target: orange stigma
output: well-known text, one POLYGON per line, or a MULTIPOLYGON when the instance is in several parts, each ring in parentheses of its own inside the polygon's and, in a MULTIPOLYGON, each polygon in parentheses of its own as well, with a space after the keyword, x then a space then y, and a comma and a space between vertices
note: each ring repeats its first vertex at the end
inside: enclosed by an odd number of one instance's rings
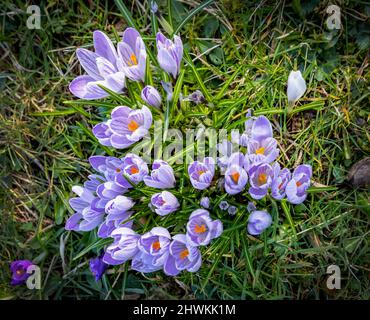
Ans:
POLYGON ((301 186, 303 184, 299 181, 297 181, 296 184, 297 187, 301 186))
POLYGON ((188 258, 189 253, 188 249, 185 249, 181 251, 179 256, 181 260, 182 258, 182 260, 185 259, 187 256, 188 258))
POLYGON ((134 132, 137 128, 138 130, 139 125, 136 121, 132 120, 131 119, 127 126, 129 131, 134 132))
POLYGON ((118 173, 122 171, 120 170, 122 169, 118 168, 115 170, 117 174, 118 173))
POLYGON ((240 175, 238 172, 233 172, 231 175, 232 180, 236 183, 238 183, 238 182, 240 175))
POLYGON ((132 55, 131 53, 130 60, 126 63, 130 66, 137 65, 138 63, 136 55, 133 53, 132 55))
POLYGON ((198 173, 199 176, 205 173, 207 171, 201 170, 199 170, 198 173))
POLYGON ((195 232, 199 234, 199 233, 203 233, 206 232, 206 228, 205 224, 201 224, 200 226, 197 224, 196 223, 194 230, 195 232))
POLYGON ((265 173, 261 173, 260 175, 259 173, 258 180, 259 184, 261 184, 261 185, 266 183, 267 181, 267 175, 265 173))
POLYGON ((156 241, 152 243, 152 248, 156 251, 157 251, 161 248, 160 243, 159 241, 156 241))
POLYGON ((130 169, 130 174, 135 174, 139 172, 139 170, 136 166, 132 166, 130 169))
POLYGON ((255 154, 259 155, 259 154, 263 155, 265 151, 265 148, 263 147, 260 148, 255 151, 255 154))
POLYGON ((20 269, 18 269, 17 271, 16 269, 16 274, 19 275, 23 275, 24 274, 24 270, 20 269))

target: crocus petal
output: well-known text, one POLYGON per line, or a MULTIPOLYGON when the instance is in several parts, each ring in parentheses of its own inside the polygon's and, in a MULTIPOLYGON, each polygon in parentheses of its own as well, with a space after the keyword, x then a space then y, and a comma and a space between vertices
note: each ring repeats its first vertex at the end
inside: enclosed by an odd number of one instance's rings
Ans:
POLYGON ((99 56, 103 57, 109 61, 114 67, 117 59, 117 53, 115 48, 112 42, 108 37, 106 34, 101 31, 98 30, 93 32, 93 39, 95 51, 99 56))
POLYGON ((100 80, 104 79, 101 76, 97 67, 96 59, 100 56, 99 55, 89 50, 83 48, 79 48, 76 50, 76 54, 79 61, 84 70, 86 71, 89 76, 96 80, 100 80))

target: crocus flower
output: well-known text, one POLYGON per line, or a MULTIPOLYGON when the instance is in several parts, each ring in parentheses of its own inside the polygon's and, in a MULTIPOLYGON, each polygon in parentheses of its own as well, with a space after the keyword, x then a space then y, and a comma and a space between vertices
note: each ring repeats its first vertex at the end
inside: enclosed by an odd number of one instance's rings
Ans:
POLYGON ((181 100, 185 101, 189 101, 193 102, 198 105, 199 104, 204 103, 206 101, 204 96, 202 92, 200 90, 196 90, 196 91, 186 97, 181 100))
POLYGON ((190 245, 187 241, 185 234, 178 234, 173 236, 173 240, 170 245, 169 250, 170 253, 163 267, 163 269, 166 275, 175 276, 181 272, 182 270, 186 270, 190 272, 194 272, 198 271, 201 265, 201 256, 200 252, 198 248, 190 245))
POLYGON ((117 67, 117 52, 110 39, 101 31, 95 31, 93 34, 93 39, 95 52, 93 52, 83 48, 77 48, 76 53, 77 57, 81 65, 88 74, 79 76, 71 82, 69 88, 72 94, 82 99, 97 99, 107 97, 109 94, 101 88, 100 89, 99 84, 115 92, 120 93, 124 87, 125 83, 125 74, 117 67))
POLYGON ((272 138, 273 136, 273 132, 271 124, 269 120, 264 116, 258 116, 258 117, 254 119, 251 123, 251 127, 250 138, 260 141, 264 140, 268 138, 272 138))
POLYGON ((236 194, 241 192, 244 188, 248 180, 248 176, 246 172, 243 167, 245 162, 245 158, 243 154, 238 152, 231 155, 228 161, 228 165, 225 174, 225 186, 224 184, 225 189, 228 194, 236 194))
POLYGON ((96 193, 100 199, 106 200, 107 201, 115 198, 116 197, 125 193, 129 190, 128 189, 119 184, 114 181, 106 181, 98 186, 96 193))
POLYGON ((253 163, 258 162, 263 162, 270 163, 274 161, 278 157, 279 153, 279 149, 277 147, 277 141, 273 138, 267 138, 263 140, 259 140, 251 139, 248 142, 248 156, 249 160, 253 163))
POLYGON ((134 81, 140 81, 144 82, 145 78, 146 64, 146 59, 147 55, 146 52, 145 45, 138 31, 133 28, 128 28, 124 31, 122 41, 118 43, 117 47, 118 53, 118 68, 130 79, 134 81))
POLYGON ((208 209, 210 205, 210 199, 207 197, 202 197, 200 201, 200 205, 204 208, 208 209))
POLYGON ((292 178, 287 184, 285 190, 288 201, 294 204, 300 204, 306 199, 307 195, 306 191, 310 185, 310 180, 312 176, 312 166, 303 164, 299 166, 295 169, 293 173, 292 178))
POLYGON ((212 239, 219 237, 223 231, 223 226, 220 220, 212 220, 208 211, 203 209, 197 209, 190 215, 189 220, 187 224, 187 231, 186 235, 188 243, 194 246, 208 245, 212 239))
POLYGON ((143 181, 144 177, 148 175, 149 171, 148 167, 144 160, 140 157, 132 153, 128 153, 122 160, 123 162, 123 171, 122 173, 130 179, 130 181, 136 184, 142 181, 143 181))
POLYGON ((254 165, 250 168, 248 172, 250 180, 250 184, 249 193, 253 199, 260 199, 264 197, 267 193, 268 189, 271 185, 273 177, 273 169, 269 164, 265 163, 261 163, 254 165))
POLYGON ((175 179, 174 173, 172 167, 166 162, 162 160, 156 160, 153 162, 151 175, 149 176, 144 177, 144 182, 147 186, 160 189, 172 188, 174 187, 176 182, 175 179))
POLYGON ((164 36, 161 32, 158 32, 156 36, 156 43, 158 51, 157 57, 160 67, 165 71, 170 74, 175 78, 176 78, 180 70, 180 66, 183 55, 183 45, 180 37, 174 35, 174 42, 164 36))
POLYGON ((138 243, 139 249, 146 254, 153 257, 152 264, 155 266, 162 266, 167 258, 169 252, 169 248, 171 241, 171 237, 167 229, 160 227, 154 227, 148 232, 142 235, 138 243))
POLYGON ((287 86, 287 90, 288 102, 293 102, 297 100, 303 96, 306 90, 306 83, 300 71, 291 71, 288 78, 287 86))
POLYGON ((106 251, 103 257, 103 261, 108 264, 113 265, 118 265, 124 263, 129 260, 133 258, 139 251, 138 246, 138 241, 141 237, 136 232, 129 228, 123 227, 114 230, 111 235, 114 239, 113 243, 107 247, 106 251))
POLYGON ((248 176, 246 172, 243 168, 236 164, 231 164, 227 169, 225 173, 225 189, 227 193, 233 195, 242 192, 247 183, 248 179, 248 176))
POLYGON ((153 107, 158 108, 161 106, 161 96, 157 90, 152 86, 148 85, 146 86, 145 86, 141 92, 141 98, 148 104, 153 107))
POLYGON ((126 148, 143 138, 146 134, 147 135, 152 124, 152 115, 149 109, 145 106, 142 107, 142 109, 132 109, 126 106, 118 106, 112 110, 111 117, 111 121, 109 124, 110 129, 112 132, 110 139, 111 144, 114 148, 121 149, 126 148))
POLYGON ((194 188, 199 190, 203 190, 209 187, 212 181, 214 175, 215 167, 215 163, 212 157, 205 157, 203 162, 199 161, 195 161, 189 165, 188 170, 189 177, 192 184, 194 188))
POLYGON ((237 210, 238 209, 234 206, 229 206, 228 211, 229 215, 234 216, 236 214, 237 210))
POLYGON ((33 264, 31 261, 27 260, 16 260, 11 263, 10 268, 10 269, 12 273, 11 285, 16 286, 16 285, 20 285, 26 282, 30 274, 27 273, 27 269, 33 264))
POLYGON ((219 204, 219 208, 222 210, 227 210, 229 207, 229 203, 226 201, 221 201, 219 204))
POLYGON ((285 197, 285 189, 287 184, 290 180, 291 179, 291 175, 290 170, 286 168, 280 169, 280 165, 276 162, 273 167, 274 173, 273 182, 272 180, 271 189, 271 193, 272 197, 278 200, 280 200, 285 197))
POLYGON ((258 235, 260 234, 271 225, 272 221, 271 215, 268 213, 264 211, 255 211, 249 216, 248 220, 247 231, 252 235, 258 235))
POLYGON ((89 267, 91 272, 94 276, 96 281, 99 281, 106 270, 108 266, 107 264, 103 262, 102 256, 91 259, 90 258, 89 267))
POLYGON ((78 197, 72 198, 69 201, 70 206, 75 210, 75 214, 72 215, 67 221, 65 227, 66 230, 84 231, 89 231, 95 228, 103 222, 105 213, 104 212, 104 201, 102 202, 94 195, 92 191, 85 187, 77 186, 72 187, 72 191, 78 195, 78 197))
POLYGON ((122 225, 122 223, 130 218, 133 212, 128 211, 133 207, 134 203, 131 198, 125 196, 119 195, 106 203, 105 207, 105 211, 107 215, 104 222, 100 226, 98 232, 98 236, 102 238, 106 238, 110 236, 112 231, 118 227, 126 227, 131 228, 133 221, 128 221, 122 225))
POLYGON ((173 97, 173 87, 171 82, 165 82, 161 80, 161 84, 163 88, 167 95, 166 99, 167 101, 171 101, 173 97))
POLYGON ((177 210, 180 205, 176 197, 170 192, 166 191, 162 191, 161 193, 157 193, 152 196, 151 199, 151 206, 158 215, 162 216, 167 215, 177 210))

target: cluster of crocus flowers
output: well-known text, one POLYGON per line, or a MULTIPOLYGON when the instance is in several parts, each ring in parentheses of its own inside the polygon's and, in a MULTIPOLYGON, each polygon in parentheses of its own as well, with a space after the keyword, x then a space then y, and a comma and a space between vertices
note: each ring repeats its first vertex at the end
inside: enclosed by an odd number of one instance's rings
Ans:
POLYGON ((221 221, 212 219, 207 211, 203 209, 198 209, 192 213, 187 224, 187 234, 177 234, 172 237, 168 230, 162 227, 155 227, 142 235, 127 227, 121 227, 114 230, 111 235, 115 241, 108 246, 103 257, 103 262, 107 264, 118 265, 131 260, 131 268, 137 271, 147 273, 157 271, 162 269, 166 275, 175 276, 184 270, 191 272, 195 272, 199 270, 202 261, 200 251, 198 247, 208 245, 210 241, 218 237, 222 234, 223 229, 221 221))
MULTIPOLYGON (((275 199, 280 200, 286 197, 288 201, 294 204, 302 203, 306 199, 307 195, 306 191, 310 185, 310 179, 312 175, 312 170, 310 165, 304 164, 297 167, 292 174, 288 168, 281 169, 280 165, 276 162, 279 152, 270 121, 265 116, 253 117, 248 112, 245 124, 246 131, 237 139, 234 135, 234 141, 240 142, 242 147, 246 147, 246 152, 232 152, 232 146, 230 141, 225 140, 218 144, 218 148, 220 155, 217 162, 221 172, 225 175, 224 182, 224 188, 227 193, 231 195, 241 193, 247 188, 250 195, 253 199, 259 200, 269 194, 275 199)), ((205 158, 204 162, 195 161, 189 165, 188 170, 190 180, 194 188, 201 190, 207 188, 211 185, 215 170, 214 162, 212 158, 205 158)))
MULTIPOLYGON (((165 228, 156 226, 143 234, 136 232, 135 209, 140 204, 140 209, 149 207, 160 221, 168 215, 175 218, 176 211, 180 210, 182 193, 174 190, 176 183, 175 173, 170 164, 161 159, 156 159, 149 168, 146 162, 135 153, 127 153, 121 158, 106 156, 92 156, 89 160, 94 172, 82 186, 75 186, 71 189, 78 196, 69 200, 74 213, 66 222, 65 229, 77 231, 96 231, 99 238, 112 238, 113 242, 105 248, 103 255, 90 260, 90 269, 96 280, 100 280, 108 265, 118 265, 131 261, 131 269, 144 273, 162 270, 166 275, 175 276, 182 271, 196 272, 201 267, 202 259, 200 247, 209 245, 211 241, 222 234, 223 226, 220 220, 213 220, 208 209, 212 210, 210 198, 203 196, 199 203, 202 208, 192 211, 186 224, 186 232, 173 235, 165 228), (147 186, 143 197, 129 196, 143 186, 147 186)), ((231 132, 231 141, 225 140, 218 144, 220 155, 217 159, 206 157, 190 163, 187 172, 190 183, 194 189, 204 191, 215 185, 222 188, 231 197, 249 194, 251 198, 258 200, 268 195, 278 200, 285 198, 293 204, 299 204, 306 199, 312 171, 310 165, 300 165, 292 172, 275 162, 279 155, 278 143, 274 137, 270 121, 264 116, 255 117, 248 111, 243 133, 231 132), (218 168, 224 177, 213 184, 218 168), (243 151, 234 152, 232 143, 240 145, 243 151)), ((160 109, 162 102, 161 94, 154 86, 146 83, 147 57, 145 45, 138 31, 132 28, 127 28, 116 48, 105 34, 99 31, 94 32, 94 52, 84 49, 78 49, 77 56, 87 75, 77 77, 70 85, 71 92, 80 98, 95 99, 107 97, 107 93, 102 86, 120 94, 128 81, 137 81, 141 91, 139 100, 147 104, 133 108, 126 106, 117 106, 112 111, 109 119, 94 126, 92 132, 102 145, 119 149, 129 148, 149 134, 154 119, 148 107, 160 109)), ((157 58, 159 66, 170 75, 174 84, 179 74, 183 55, 182 39, 175 35, 172 41, 159 32, 156 37, 157 58)), ((254 207, 250 211, 247 230, 252 235, 259 235, 272 224, 272 217, 265 211, 259 211, 254 207)), ((288 81, 288 97, 297 99, 303 94, 300 77, 288 81)), ((180 92, 180 99, 198 104, 206 102, 203 94, 198 90, 184 98, 180 92)), ((218 207, 233 216, 242 209, 234 206, 223 200, 218 207)), ((173 98, 173 83, 162 81, 162 86, 167 95, 167 102, 173 98)))

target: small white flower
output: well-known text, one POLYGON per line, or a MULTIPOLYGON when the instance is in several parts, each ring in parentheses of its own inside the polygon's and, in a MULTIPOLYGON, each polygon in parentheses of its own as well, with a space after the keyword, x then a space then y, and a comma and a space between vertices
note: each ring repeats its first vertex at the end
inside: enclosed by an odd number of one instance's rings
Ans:
POLYGON ((288 102, 293 102, 297 100, 303 96, 306 90, 306 83, 302 76, 301 72, 299 71, 291 71, 288 78, 287 90, 288 102))

